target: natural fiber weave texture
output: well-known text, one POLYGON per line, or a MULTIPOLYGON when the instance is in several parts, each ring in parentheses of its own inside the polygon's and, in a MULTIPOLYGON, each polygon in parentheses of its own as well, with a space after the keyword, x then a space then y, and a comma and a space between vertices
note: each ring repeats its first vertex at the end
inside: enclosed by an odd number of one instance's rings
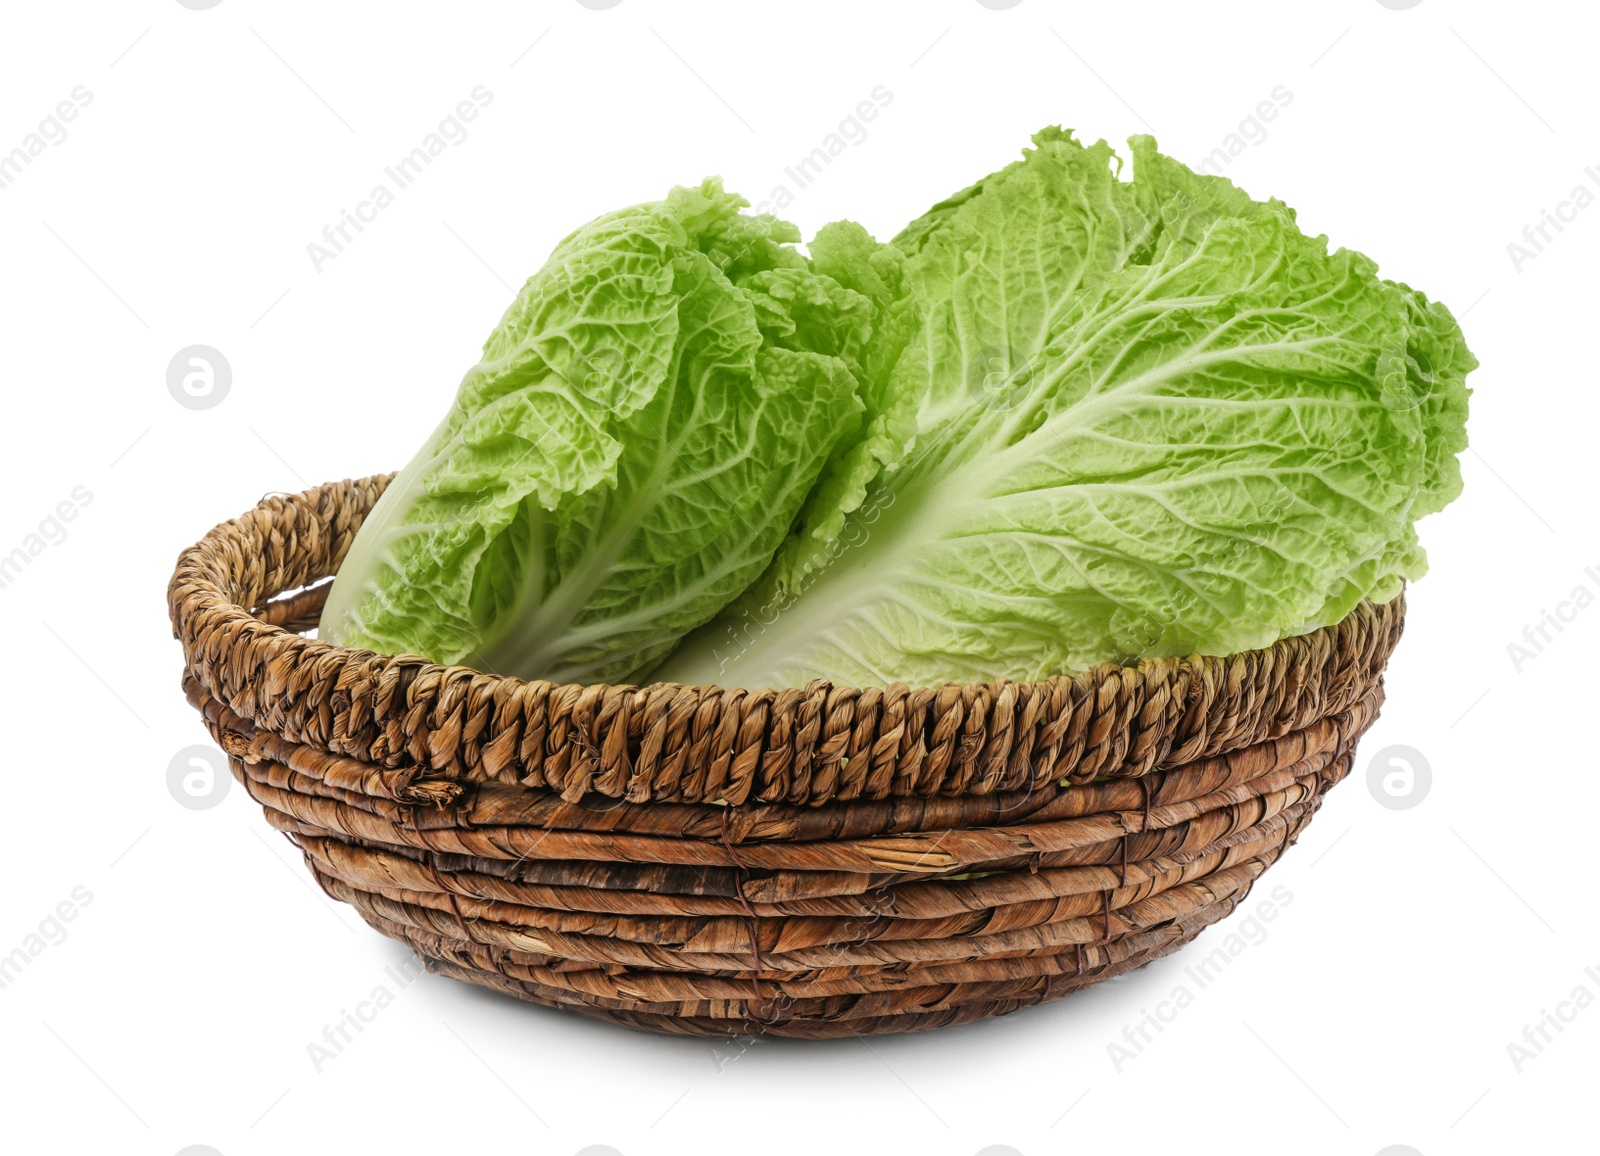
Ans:
POLYGON ((420 953, 432 970, 635 1027, 678 1033, 825 1036, 912 1030, 970 1021, 1061 996, 1163 956, 1230 912, 1312 816, 1324 790, 1348 773, 1356 741, 1382 704, 1381 672, 1402 628, 1403 601, 1361 606, 1341 623, 1246 655, 1148 661, 1038 682, 850 689, 819 681, 801 690, 580 686, 532 682, 334 646, 294 633, 314 626, 332 576, 388 477, 375 477, 267 499, 183 553, 169 587, 169 612, 186 660, 184 690, 268 820, 298 845, 323 889, 420 953))

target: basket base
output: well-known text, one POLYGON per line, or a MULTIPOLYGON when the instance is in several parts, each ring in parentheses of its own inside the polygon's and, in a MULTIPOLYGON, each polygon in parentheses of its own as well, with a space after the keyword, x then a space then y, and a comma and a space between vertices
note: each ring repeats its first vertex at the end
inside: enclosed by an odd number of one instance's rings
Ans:
MULTIPOLYGON (((1010 995, 952 991, 941 1003, 925 1010, 878 1014, 847 1014, 858 1009, 848 1005, 834 1018, 761 1018, 752 1014, 737 1018, 634 1010, 604 1006, 601 1001, 579 997, 478 967, 429 956, 418 942, 380 926, 379 930, 413 947, 428 971, 474 984, 536 1004, 589 1017, 631 1029, 671 1035, 746 1040, 767 1036, 813 1040, 923 1031, 970 1023, 1060 999, 1077 991, 1141 968, 1185 946, 1210 924, 1227 916, 1237 899, 1211 909, 1196 925, 1177 928, 1159 944, 1082 973, 1041 976, 1021 984, 987 985, 1021 989, 1010 995)), ((753 996, 748 1003, 766 1011, 753 996)), ((975 985, 949 985, 956 988, 982 987, 975 985)))
MULTIPOLYGON (((990 885, 1031 889, 1054 898, 1026 898, 991 908, 967 933, 917 938, 868 935, 877 916, 862 917, 860 939, 831 938, 815 947, 778 938, 776 958, 749 950, 754 926, 727 915, 714 943, 697 939, 697 930, 719 920, 601 913, 721 902, 727 910, 732 899, 600 889, 573 895, 567 885, 545 886, 471 872, 490 863, 366 843, 346 829, 356 811, 341 809, 346 821, 321 827, 275 808, 269 770, 232 758, 234 772, 266 807, 269 819, 300 845, 310 871, 330 897, 350 904, 379 932, 409 945, 432 971, 523 999, 633 1028, 667 1034, 727 1038, 770 1036, 815 1039, 927 1030, 1001 1015, 1059 998, 1145 965, 1173 951, 1233 911, 1315 814, 1326 790, 1349 773, 1354 742, 1375 709, 1336 729, 1329 750, 1252 779, 1247 764, 1231 773, 1248 781, 1195 800, 1194 815, 1149 834, 1160 854, 1128 856, 1128 836, 1059 853, 1105 865, 991 872, 990 885), (661 937, 621 940, 608 934, 614 921, 661 937), (1202 800, 1226 797, 1231 805, 1210 811, 1202 800)), ((925 932, 968 917, 956 911, 943 920, 909 918, 901 922, 925 932)), ((862 895, 791 902, 792 907, 860 902, 862 895)), ((1146 823, 1187 815, 1181 805, 1148 813, 1146 823)), ((576 868, 594 878, 599 864, 576 868)), ((793 914, 787 934, 806 921, 793 914)), ((1117 827, 1132 819, 1117 811, 1117 827)))

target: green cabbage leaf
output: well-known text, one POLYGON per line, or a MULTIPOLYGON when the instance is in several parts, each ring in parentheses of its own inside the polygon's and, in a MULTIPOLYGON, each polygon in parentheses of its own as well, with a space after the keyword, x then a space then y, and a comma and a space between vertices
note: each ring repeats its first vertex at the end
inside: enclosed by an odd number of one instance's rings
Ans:
POLYGON ((900 253, 842 225, 824 271, 793 247, 799 232, 783 221, 740 213, 746 202, 711 180, 668 198, 603 216, 569 236, 521 290, 464 379, 446 418, 371 510, 338 573, 321 616, 319 637, 340 644, 561 681, 624 682, 649 670, 692 628, 706 621, 760 576, 841 443, 863 443, 862 413, 888 367, 873 332, 904 290, 900 253))
POLYGON ((1459 494, 1471 355, 1451 314, 1405 285, 1381 279, 1372 260, 1300 232, 1293 211, 1277 201, 1256 202, 1226 180, 1198 175, 1159 153, 1150 137, 1133 138, 1131 180, 1105 142, 1087 146, 1054 128, 1038 135, 1023 159, 935 206, 894 239, 903 263, 869 250, 849 263, 864 274, 874 260, 909 291, 879 286, 880 334, 893 365, 858 395, 864 408, 853 436, 833 446, 815 488, 762 578, 655 670, 659 681, 753 687, 801 686, 814 677, 861 685, 1037 678, 1136 657, 1234 653, 1337 621, 1365 597, 1384 602, 1426 569, 1413 524, 1459 494))

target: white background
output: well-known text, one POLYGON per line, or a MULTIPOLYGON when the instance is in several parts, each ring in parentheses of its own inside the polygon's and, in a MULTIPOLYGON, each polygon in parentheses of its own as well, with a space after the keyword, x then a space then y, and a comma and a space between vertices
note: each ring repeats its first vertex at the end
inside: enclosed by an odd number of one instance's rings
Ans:
POLYGON ((17 546, 79 485, 93 500, 0 596, 6 643, 2 955, 81 886, 93 898, 0 994, 0 1114, 10 1150, 171 1154, 197 1143, 224 1153, 686 1151, 1036 1153, 1100 1149, 1371 1154, 1400 1143, 1426 1154, 1590 1150, 1600 1004, 1585 1009, 1519 1072, 1506 1047, 1581 984, 1600 997, 1593 872, 1595 664, 1600 608, 1587 608, 1519 672, 1506 646, 1581 584, 1600 594, 1595 516, 1595 284, 1600 208, 1585 209, 1518 271, 1506 248, 1581 183, 1600 193, 1592 20, 1578 4, 1145 4, 927 2, 675 3, 628 0, 605 12, 565 0, 440 5, 227 0, 204 12, 167 0, 8 5, 0 32, 0 154, 12 149, 79 84, 93 101, 0 195, 0 314, 6 357, 0 555, 17 546), (431 429, 515 287, 567 231, 593 215, 714 173, 758 201, 880 84, 893 103, 786 211, 806 232, 848 214, 885 238, 932 202, 1013 158, 1039 126, 1062 122, 1091 139, 1153 130, 1165 150, 1195 165, 1281 84, 1293 100, 1225 172, 1455 309, 1478 356, 1463 500, 1422 526, 1434 571, 1411 591, 1407 634, 1389 671, 1389 701, 1350 777, 1255 897, 1284 886, 1293 898, 1256 942, 1119 1072, 1107 1046, 1187 979, 1184 969, 1239 920, 1142 972, 1050 1006, 939 1034, 747 1049, 634 1034, 424 975, 318 1073, 306 1046, 381 983, 402 952, 324 896, 237 786, 214 810, 186 810, 167 792, 168 761, 206 736, 181 696, 163 589, 178 550, 269 492, 397 468, 431 429), (319 272, 305 249, 480 84, 494 96, 469 131, 319 272), (165 386, 168 360, 194 342, 217 347, 233 367, 231 393, 203 413, 180 407, 165 386), (1420 806, 1389 810, 1367 788, 1368 763, 1394 744, 1422 752, 1434 778, 1420 806))

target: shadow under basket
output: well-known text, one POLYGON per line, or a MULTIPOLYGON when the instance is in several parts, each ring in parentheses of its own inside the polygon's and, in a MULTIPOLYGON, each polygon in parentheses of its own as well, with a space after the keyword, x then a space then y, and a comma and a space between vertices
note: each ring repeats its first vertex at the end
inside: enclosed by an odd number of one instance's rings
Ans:
POLYGON ((382 933, 411 945, 433 971, 636 1028, 681 1034, 822 1037, 918 1030, 971 1021, 1058 998, 1169 954, 1238 906, 1350 768, 1356 741, 1379 712, 1383 668, 1402 630, 1403 600, 1360 606, 1339 624, 1232 657, 1153 660, 1037 682, 853 689, 818 681, 801 690, 556 685, 335 646, 297 634, 314 626, 332 576, 389 478, 383 475, 270 498, 182 553, 169 588, 170 617, 185 658, 184 690, 268 821, 297 845, 320 885, 382 933))

